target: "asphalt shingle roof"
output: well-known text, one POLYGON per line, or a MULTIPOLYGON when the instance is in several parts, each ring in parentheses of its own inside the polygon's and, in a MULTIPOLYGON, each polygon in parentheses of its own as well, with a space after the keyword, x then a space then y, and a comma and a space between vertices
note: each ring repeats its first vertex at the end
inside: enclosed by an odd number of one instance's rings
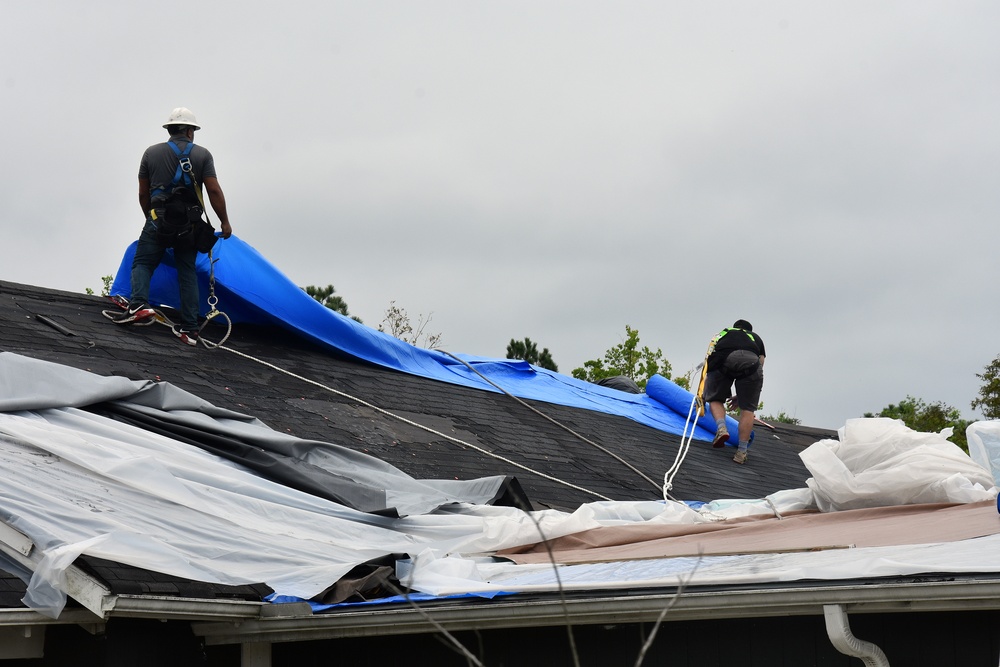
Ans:
MULTIPOLYGON (((550 418, 616 454, 654 481, 654 485, 619 461, 505 395, 435 381, 344 358, 275 327, 236 325, 225 346, 299 376, 295 377, 224 349, 193 348, 181 344, 164 326, 124 327, 109 322, 100 311, 111 306, 106 299, 0 281, 0 346, 2 350, 85 369, 98 374, 170 382, 221 407, 256 416, 273 428, 299 437, 336 443, 378 457, 419 478, 470 478, 500 474, 513 474, 536 505, 570 510, 597 497, 519 468, 467 445, 459 444, 359 403, 354 398, 557 479, 615 500, 646 500, 663 498, 659 487, 678 450, 680 438, 621 417, 534 401, 526 401, 550 418), (316 386, 305 378, 341 393, 316 386)), ((674 483, 672 495, 678 499, 757 498, 782 489, 803 487, 808 473, 797 455, 802 447, 835 432, 776 424, 774 431, 759 427, 748 465, 732 464, 730 448, 714 450, 704 442, 695 440, 674 483)), ((205 330, 206 338, 219 339, 224 332, 215 326, 205 330)))

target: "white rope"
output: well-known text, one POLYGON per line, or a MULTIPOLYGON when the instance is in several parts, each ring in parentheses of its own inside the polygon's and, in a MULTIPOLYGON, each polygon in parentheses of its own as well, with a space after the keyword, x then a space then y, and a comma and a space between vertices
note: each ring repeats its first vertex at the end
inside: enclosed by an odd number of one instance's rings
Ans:
MULTIPOLYGON (((214 287, 215 282, 214 273, 214 265, 218 260, 213 257, 211 249, 208 254, 210 264, 209 281, 210 293, 206 300, 210 310, 207 314, 205 320, 198 329, 198 339, 207 349, 215 349, 221 347, 228 339, 232 332, 232 321, 226 313, 217 309, 218 298, 215 294, 214 287), (214 319, 220 317, 226 320, 226 334, 216 343, 205 339, 201 334, 205 327, 214 319)), ((128 322, 128 326, 145 326, 158 323, 168 326, 176 336, 177 326, 160 309, 153 309, 155 316, 139 322, 128 322)), ((112 321, 116 321, 116 311, 108 310, 102 310, 102 314, 112 321)), ((127 308, 127 302, 120 301, 118 296, 113 298, 120 307, 127 308)))
MULTIPOLYGON (((496 454, 470 443, 438 431, 390 412, 354 396, 337 390, 279 367, 275 365, 224 345, 232 333, 232 320, 223 312, 215 308, 217 301, 213 290, 208 300, 211 310, 206 317, 202 329, 214 318, 223 317, 226 321, 227 330, 222 339, 217 343, 210 342, 199 334, 198 338, 208 349, 222 349, 260 364, 287 375, 363 405, 383 414, 463 446, 467 447, 512 466, 551 481, 588 494, 603 500, 611 501, 611 498, 585 488, 546 474, 496 454)), ((156 317, 137 324, 142 325, 150 324, 154 321, 168 326, 173 331, 176 325, 159 310, 155 310, 156 317)), ((102 313, 110 319, 114 319, 114 311, 107 310, 102 313)), ((651 482, 649 478, 641 475, 651 482)))
POLYGON ((211 349, 215 349, 220 347, 227 341, 231 334, 232 330, 232 322, 228 315, 221 311, 215 309, 213 304, 210 303, 213 310, 207 314, 206 319, 199 331, 198 339, 203 343, 206 348, 211 349), (214 343, 205 338, 202 333, 206 325, 213 319, 218 317, 225 318, 227 330, 225 334, 218 343, 214 343))
POLYGON ((601 499, 610 501, 612 499, 598 493, 538 471, 494 453, 468 442, 440 432, 381 408, 361 399, 340 391, 316 381, 296 374, 271 363, 229 347, 219 344, 217 347, 270 368, 284 374, 358 403, 385 415, 460 445, 468 447, 485 455, 548 480, 591 495, 601 499))
POLYGON ((486 382, 494 387, 507 396, 533 412, 568 432, 582 441, 590 445, 615 459, 651 484, 654 488, 658 488, 658 484, 644 473, 610 450, 592 441, 551 417, 542 412, 508 391, 488 378, 466 361, 448 351, 440 350, 444 353, 463 364, 470 370, 486 382))
POLYGON ((689 450, 697 424, 697 418, 692 421, 692 417, 697 399, 697 394, 692 398, 680 444, 674 463, 664 476, 663 495, 665 501, 670 499, 669 493, 673 487, 673 479, 679 471, 682 464, 689 450), (688 430, 690 424, 690 434, 688 430))

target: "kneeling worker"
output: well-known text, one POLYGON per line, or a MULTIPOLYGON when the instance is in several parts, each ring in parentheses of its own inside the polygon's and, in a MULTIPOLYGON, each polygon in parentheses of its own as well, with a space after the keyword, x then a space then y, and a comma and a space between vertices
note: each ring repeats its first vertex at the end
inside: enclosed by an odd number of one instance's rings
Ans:
POLYGON ((724 402, 733 402, 731 394, 734 382, 736 393, 735 398, 739 408, 738 449, 733 458, 734 463, 743 464, 747 459, 749 442, 752 435, 755 413, 758 407, 763 383, 763 367, 766 353, 763 341, 759 335, 754 333, 750 323, 743 319, 735 321, 732 328, 725 329, 715 337, 713 349, 707 360, 704 395, 717 426, 713 447, 722 447, 729 437, 725 419, 726 414, 724 402))

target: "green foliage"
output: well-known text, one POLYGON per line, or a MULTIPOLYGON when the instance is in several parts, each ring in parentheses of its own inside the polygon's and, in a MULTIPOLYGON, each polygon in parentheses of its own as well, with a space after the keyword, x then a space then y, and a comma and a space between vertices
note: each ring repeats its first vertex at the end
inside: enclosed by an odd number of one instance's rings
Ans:
MULTIPOLYGON (((790 424, 791 425, 797 425, 801 424, 801 420, 789 415, 783 411, 779 411, 778 415, 769 416, 763 416, 759 419, 766 422, 790 424)), ((762 402, 760 407, 763 407, 762 402)))
POLYGON ((971 421, 962 419, 959 410, 940 402, 927 404, 924 400, 907 395, 907 397, 897 405, 891 404, 881 410, 878 414, 866 413, 862 416, 867 418, 876 417, 886 417, 900 420, 908 427, 919 432, 936 433, 947 427, 953 427, 953 433, 949 440, 968 452, 966 429, 971 421))
POLYGON ((689 391, 693 391, 691 390, 693 380, 696 376, 696 371, 700 382, 700 369, 694 368, 682 375, 672 378, 673 382, 678 385, 689 391))
POLYGON ((340 296, 335 294, 335 287, 331 284, 324 288, 313 286, 308 286, 301 288, 310 296, 328 308, 335 311, 356 321, 362 323, 361 319, 355 316, 349 314, 346 301, 340 296))
POLYGON ((393 300, 386 311, 383 321, 378 325, 378 329, 415 346, 421 346, 431 349, 439 347, 441 343, 442 333, 428 334, 423 331, 432 319, 432 313, 425 318, 420 314, 415 328, 411 325, 409 316, 403 308, 397 306, 393 300))
POLYGON ((980 410, 984 418, 989 420, 1000 419, 1000 355, 985 368, 983 374, 975 374, 983 383, 979 391, 979 395, 971 403, 971 408, 980 410))
MULTIPOLYGON (((110 290, 115 276, 111 275, 101 276, 103 287, 101 294, 102 297, 110 296, 110 290)), ((94 291, 92 288, 88 287, 84 289, 87 295, 93 295, 94 291)))
POLYGON ((594 382, 607 378, 621 375, 632 379, 640 388, 645 389, 648 378, 657 373, 667 379, 671 379, 671 365, 658 348, 654 353, 648 346, 639 347, 639 332, 626 325, 626 340, 606 351, 603 359, 586 361, 582 367, 572 370, 572 376, 578 379, 594 382))
POLYGON ((558 372, 558 367, 552 358, 548 348, 544 348, 539 354, 536 343, 525 337, 523 341, 511 340, 506 349, 506 359, 519 359, 554 372, 558 372))

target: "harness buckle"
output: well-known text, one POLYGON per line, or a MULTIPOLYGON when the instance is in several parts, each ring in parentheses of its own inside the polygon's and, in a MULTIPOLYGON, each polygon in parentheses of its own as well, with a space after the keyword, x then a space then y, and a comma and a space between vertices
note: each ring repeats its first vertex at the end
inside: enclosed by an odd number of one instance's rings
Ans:
POLYGON ((180 157, 179 160, 181 170, 186 173, 190 173, 192 170, 192 164, 189 157, 180 157))

